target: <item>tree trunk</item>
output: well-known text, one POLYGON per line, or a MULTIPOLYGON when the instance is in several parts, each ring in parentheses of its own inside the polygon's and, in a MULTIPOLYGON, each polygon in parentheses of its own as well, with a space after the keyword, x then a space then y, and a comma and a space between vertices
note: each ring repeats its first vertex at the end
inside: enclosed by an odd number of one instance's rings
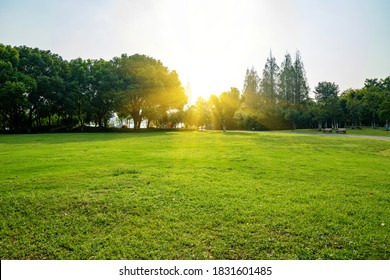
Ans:
POLYGON ((296 126, 295 121, 292 121, 292 131, 296 130, 296 126))
POLYGON ((138 130, 140 128, 141 120, 141 119, 138 115, 137 117, 133 117, 134 125, 134 130, 138 130))
POLYGON ((31 133, 32 128, 33 124, 32 115, 32 110, 30 109, 28 120, 28 122, 27 127, 28 125, 27 132, 30 133, 31 133))

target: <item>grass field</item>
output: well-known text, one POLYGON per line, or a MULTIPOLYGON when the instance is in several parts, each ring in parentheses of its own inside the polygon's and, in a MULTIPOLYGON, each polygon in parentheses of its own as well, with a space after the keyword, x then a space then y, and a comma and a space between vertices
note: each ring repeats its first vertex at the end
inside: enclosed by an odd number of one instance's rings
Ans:
POLYGON ((390 259, 390 141, 281 133, 160 132, 156 133, 89 133, 26 135, 0 135, 0 259, 390 259))

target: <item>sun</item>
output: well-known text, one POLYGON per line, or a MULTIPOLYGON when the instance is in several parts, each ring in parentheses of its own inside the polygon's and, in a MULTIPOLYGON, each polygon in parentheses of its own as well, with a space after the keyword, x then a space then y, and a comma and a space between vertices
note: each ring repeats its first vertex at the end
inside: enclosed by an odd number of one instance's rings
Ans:
POLYGON ((202 71, 204 72, 197 75, 190 76, 188 80, 183 86, 187 95, 189 100, 188 100, 190 104, 195 104, 200 97, 207 101, 211 95, 219 95, 223 92, 229 90, 229 87, 225 83, 221 83, 218 79, 213 79, 213 74, 202 71))
POLYGON ((188 88, 189 90, 186 89, 186 92, 189 98, 189 102, 190 100, 193 104, 194 103, 200 98, 203 98, 204 100, 208 100, 212 93, 209 90, 210 87, 206 84, 203 83, 199 84, 193 83, 189 83, 188 88))
POLYGON ((177 63, 178 71, 182 84, 189 99, 189 104, 195 104, 198 98, 201 97, 207 101, 211 95, 219 95, 224 92, 229 91, 231 87, 239 87, 239 83, 237 82, 236 71, 230 67, 224 59, 220 57, 214 52, 209 53, 205 51, 200 55, 187 56, 186 59, 177 63))

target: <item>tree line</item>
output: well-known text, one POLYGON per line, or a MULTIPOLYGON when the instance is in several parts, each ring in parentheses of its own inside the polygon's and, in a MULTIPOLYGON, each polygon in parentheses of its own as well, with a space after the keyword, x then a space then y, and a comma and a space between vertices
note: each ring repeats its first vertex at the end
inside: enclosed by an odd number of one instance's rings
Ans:
POLYGON ((349 89, 341 93, 338 86, 332 82, 322 81, 314 89, 314 98, 311 98, 303 62, 299 50, 293 58, 288 52, 279 66, 271 52, 267 59, 261 77, 253 67, 246 70, 242 92, 235 87, 218 95, 214 94, 207 100, 199 98, 194 106, 187 105, 187 97, 176 72, 170 70, 160 61, 148 56, 137 54, 131 56, 124 54, 109 60, 75 59, 68 61, 51 52, 25 46, 15 47, 0 44, 0 129, 4 131, 15 131, 28 132, 49 130, 53 128, 64 128, 68 130, 77 126, 82 130, 87 125, 93 125, 97 127, 107 127, 111 118, 115 116, 123 123, 131 118, 135 129, 139 129, 144 121, 147 127, 173 127, 180 123, 189 128, 264 130, 283 129, 336 127, 380 126, 389 125, 390 111, 390 77, 383 79, 367 79, 362 89, 349 89))
POLYGON ((136 54, 131 56, 125 54, 107 61, 102 59, 96 60, 79 58, 67 61, 52 52, 24 46, 14 47, 0 44, 0 124, 2 130, 21 131, 29 132, 46 128, 63 127, 70 129, 76 126, 83 127, 90 124, 101 127, 107 127, 110 119, 115 112, 121 119, 130 118, 134 120, 134 128, 139 129, 142 119, 148 119, 148 123, 154 122, 160 126, 168 121, 169 112, 174 112, 182 109, 187 102, 187 97, 176 72, 171 71, 156 59, 143 55, 136 54))
POLYGON ((373 126, 371 127, 389 126, 390 112, 390 76, 384 79, 366 79, 364 87, 360 89, 349 89, 341 93, 338 85, 333 82, 321 81, 314 89, 314 98, 310 98, 310 91, 303 62, 299 51, 297 51, 294 58, 288 52, 279 67, 276 60, 272 53, 267 59, 261 77, 253 67, 246 71, 242 93, 235 88, 218 96, 212 95, 208 101, 200 97, 194 106, 189 107, 185 114, 184 119, 188 126, 205 127, 216 129, 236 129, 259 130, 310 128, 327 128, 373 126))

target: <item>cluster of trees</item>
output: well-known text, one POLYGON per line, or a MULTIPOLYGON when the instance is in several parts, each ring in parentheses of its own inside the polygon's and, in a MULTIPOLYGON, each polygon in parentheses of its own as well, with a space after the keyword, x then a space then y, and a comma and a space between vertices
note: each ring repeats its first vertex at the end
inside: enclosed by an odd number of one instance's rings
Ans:
POLYGON ((115 115, 123 123, 130 118, 134 124, 134 129, 138 129, 143 121, 156 127, 171 126, 183 122, 187 128, 236 129, 256 130, 337 127, 372 125, 372 127, 389 125, 390 113, 390 77, 383 79, 367 79, 362 89, 349 89, 341 93, 337 84, 325 81, 318 83, 314 90, 314 99, 309 96, 310 91, 300 53, 297 50, 294 59, 288 52, 279 67, 271 52, 265 63, 261 78, 253 67, 246 71, 242 93, 236 87, 217 95, 211 95, 208 101, 200 97, 196 104, 183 109, 188 101, 176 71, 171 71, 156 59, 140 54, 129 56, 125 54, 110 60, 84 60, 80 58, 68 61, 62 59, 59 55, 35 48, 7 46, 0 44, 0 130, 29 131, 58 127, 69 129, 76 126, 83 127, 91 124, 101 127, 107 127, 110 119, 115 115))
POLYGON ((318 83, 314 90, 314 99, 309 96, 310 92, 303 63, 299 51, 297 51, 294 60, 288 52, 279 67, 271 53, 265 64, 261 78, 253 67, 246 72, 242 94, 235 87, 219 96, 213 95, 207 101, 201 98, 185 112, 184 121, 188 126, 201 127, 207 127, 215 129, 236 129, 259 130, 309 128, 326 128, 369 126, 375 127, 389 125, 390 113, 390 77, 383 79, 367 79, 362 89, 348 89, 340 94, 339 86, 334 83, 325 81, 318 83))
MULTIPOLYGON (((332 117, 336 120, 341 120, 353 127, 366 125, 374 128, 385 125, 383 126, 390 127, 390 76, 383 79, 366 79, 363 89, 349 89, 343 92, 340 97, 336 97, 334 102, 332 102, 332 91, 325 90, 317 97, 318 99, 319 106, 322 106, 324 113, 332 117)), ((331 84, 327 84, 334 88, 334 92, 338 90, 337 85, 331 84)))
POLYGON ((97 126, 107 126, 110 119, 115 113, 122 119, 130 118, 134 119, 134 129, 139 128, 142 119, 148 119, 148 124, 153 121, 161 125, 169 121, 169 115, 181 110, 187 102, 187 97, 175 71, 171 71, 159 61, 144 55, 123 55, 109 60, 84 60, 80 58, 69 61, 64 60, 58 55, 50 52, 24 46, 20 47, 13 47, 0 44, 0 124, 2 130, 25 131, 54 127, 64 127, 69 128, 93 123, 97 126))
POLYGON ((240 108, 242 104, 242 98, 240 92, 237 88, 231 88, 230 91, 224 92, 218 96, 214 94, 210 96, 208 102, 201 97, 199 97, 195 105, 189 107, 184 113, 183 120, 187 128, 188 127, 204 128, 213 129, 217 129, 226 131, 227 128, 232 129, 238 128, 236 117, 236 113, 240 108))

